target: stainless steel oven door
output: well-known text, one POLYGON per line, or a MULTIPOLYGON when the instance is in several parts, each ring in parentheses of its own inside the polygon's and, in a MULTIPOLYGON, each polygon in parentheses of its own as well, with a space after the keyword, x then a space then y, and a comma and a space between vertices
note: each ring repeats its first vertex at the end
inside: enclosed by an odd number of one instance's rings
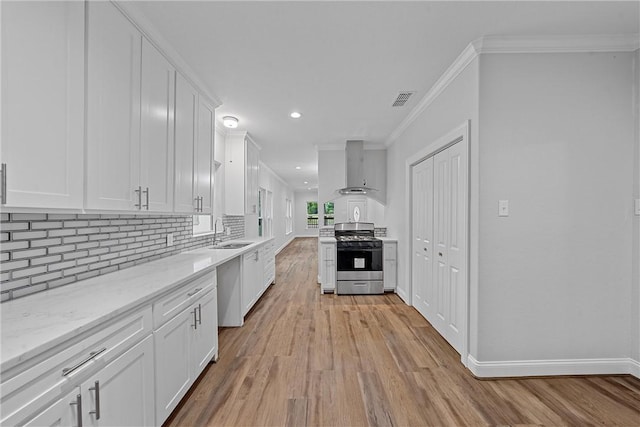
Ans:
POLYGON ((337 272, 370 272, 377 271, 382 272, 383 268, 383 252, 382 247, 376 248, 370 248, 354 246, 355 247, 342 247, 338 244, 337 253, 337 272))

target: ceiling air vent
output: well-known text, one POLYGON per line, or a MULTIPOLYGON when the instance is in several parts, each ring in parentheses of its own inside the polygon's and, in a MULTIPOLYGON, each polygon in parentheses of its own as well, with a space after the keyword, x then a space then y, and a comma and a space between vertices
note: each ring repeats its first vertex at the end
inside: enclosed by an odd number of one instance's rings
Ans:
POLYGON ((394 107, 401 107, 405 105, 408 100, 414 92, 415 91, 407 91, 405 92, 400 92, 392 105, 394 107))

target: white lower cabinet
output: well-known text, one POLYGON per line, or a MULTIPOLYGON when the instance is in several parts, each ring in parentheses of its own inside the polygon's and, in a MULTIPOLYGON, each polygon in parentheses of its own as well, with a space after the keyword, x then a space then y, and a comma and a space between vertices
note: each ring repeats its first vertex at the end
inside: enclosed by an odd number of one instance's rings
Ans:
POLYGON ((397 242, 384 242, 383 255, 384 289, 390 291, 396 289, 397 281, 397 242))
POLYGON ((260 252, 258 248, 256 249, 244 255, 243 254, 242 277, 242 297, 243 317, 250 310, 257 301, 261 293, 263 268, 260 256, 260 252))
POLYGON ((77 426, 81 425, 78 421, 82 416, 83 412, 82 403, 82 396, 80 392, 80 388, 76 387, 74 390, 52 404, 38 414, 24 425, 29 427, 54 426, 77 426))
POLYGON ((333 292, 335 291, 336 283, 336 241, 328 241, 319 243, 320 265, 320 273, 321 291, 322 293, 333 292))
POLYGON ((156 357, 155 376, 156 380, 155 407, 156 422, 159 426, 166 420, 210 361, 217 359, 218 349, 217 329, 218 325, 216 273, 212 272, 202 277, 162 298, 154 304, 154 319, 162 323, 154 325, 155 353, 156 357), (173 309, 174 307, 184 308, 180 311, 173 309), (166 313, 174 313, 171 319, 166 313))
POLYGON ((153 338, 148 336, 91 377, 81 385, 82 397, 83 426, 155 426, 154 401, 153 338))

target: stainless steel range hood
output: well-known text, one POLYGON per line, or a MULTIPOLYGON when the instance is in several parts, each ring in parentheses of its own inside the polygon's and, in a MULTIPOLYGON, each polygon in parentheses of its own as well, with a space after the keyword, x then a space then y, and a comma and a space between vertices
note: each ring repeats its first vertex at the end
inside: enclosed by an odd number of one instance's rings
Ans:
POLYGON ((376 189, 368 187, 366 180, 364 177, 364 141, 360 140, 347 140, 346 145, 346 187, 337 190, 340 195, 363 195, 370 196, 376 193, 376 189))

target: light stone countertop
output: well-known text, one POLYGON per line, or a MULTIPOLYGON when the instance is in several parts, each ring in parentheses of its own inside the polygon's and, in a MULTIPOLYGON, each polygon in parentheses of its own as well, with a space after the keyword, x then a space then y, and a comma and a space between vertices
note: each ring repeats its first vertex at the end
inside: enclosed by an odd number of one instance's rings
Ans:
POLYGON ((148 303, 154 298, 196 277, 212 270, 217 266, 254 249, 273 238, 259 239, 238 239, 237 242, 252 242, 248 246, 237 249, 211 249, 203 248, 185 252, 122 270, 6 302, 0 305, 1 331, 0 372, 4 372, 29 359, 71 338, 137 307, 148 303))

